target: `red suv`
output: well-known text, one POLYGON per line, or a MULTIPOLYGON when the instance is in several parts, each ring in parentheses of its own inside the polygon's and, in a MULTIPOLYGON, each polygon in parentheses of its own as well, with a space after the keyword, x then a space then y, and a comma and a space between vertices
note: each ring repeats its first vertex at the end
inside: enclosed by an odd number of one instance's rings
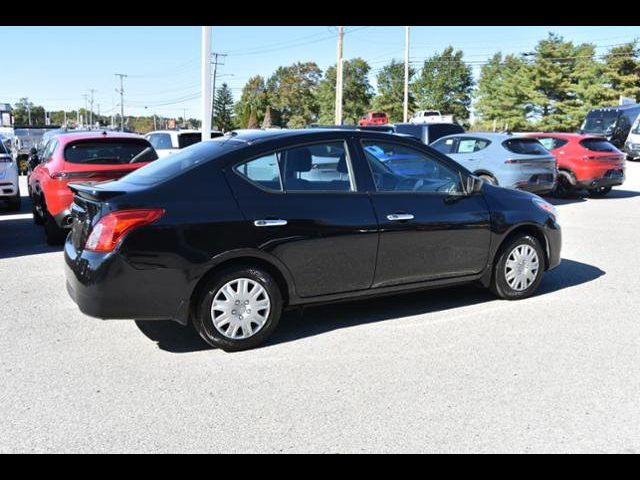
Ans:
POLYGON ((536 133, 529 135, 538 139, 557 159, 559 173, 556 191, 557 195, 566 195, 577 190, 586 189, 591 197, 602 197, 608 194, 614 186, 622 185, 625 179, 625 154, 605 139, 601 137, 586 135, 558 133, 536 133))
POLYGON ((358 125, 361 126, 367 126, 384 125, 388 124, 389 120, 387 114, 383 112, 369 112, 363 117, 359 120, 358 125))
POLYGON ((73 194, 66 184, 70 182, 99 182, 117 179, 157 159, 157 154, 149 142, 141 136, 126 133, 106 132, 87 132, 60 134, 51 138, 43 148, 41 157, 37 159, 39 163, 33 170, 28 180, 28 188, 32 203, 34 223, 44 226, 47 242, 52 245, 62 243, 71 224, 70 208, 73 200, 73 194))

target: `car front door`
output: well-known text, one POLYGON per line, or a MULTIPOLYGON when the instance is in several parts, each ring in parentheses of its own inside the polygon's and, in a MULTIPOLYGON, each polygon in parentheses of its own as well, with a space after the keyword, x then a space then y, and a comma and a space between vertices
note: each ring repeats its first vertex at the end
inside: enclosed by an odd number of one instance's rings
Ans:
POLYGON ((297 294, 301 297, 312 297, 368 289, 373 281, 378 243, 378 225, 368 194, 358 191, 352 160, 353 156, 347 145, 346 137, 333 140, 293 145, 267 152, 229 168, 225 172, 246 220, 246 235, 281 262, 288 270, 294 280, 297 294))
POLYGON ((488 207, 481 193, 468 195, 464 193, 462 185, 467 175, 455 163, 427 147, 408 145, 395 140, 380 140, 363 139, 360 144, 362 154, 371 168, 375 189, 370 195, 380 224, 380 239, 377 264, 373 287, 386 286, 477 274, 487 265, 490 242, 490 216, 488 207))
POLYGON ((489 164, 491 160, 486 158, 484 149, 491 143, 487 140, 471 137, 458 137, 458 139, 454 153, 449 156, 470 171, 475 172, 479 170, 492 170, 489 164))

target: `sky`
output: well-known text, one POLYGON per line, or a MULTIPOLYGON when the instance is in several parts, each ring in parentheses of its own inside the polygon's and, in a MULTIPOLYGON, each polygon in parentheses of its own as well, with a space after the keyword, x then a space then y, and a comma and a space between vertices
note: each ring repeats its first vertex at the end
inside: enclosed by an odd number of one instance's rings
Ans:
MULTIPOLYGON (((0 79, 0 103, 15 103, 21 96, 49 110, 85 108, 85 97, 94 88, 94 109, 104 115, 119 111, 119 80, 114 73, 125 73, 125 115, 152 115, 199 118, 201 28, 192 26, 182 27, 59 27, 0 27, 0 42, 4 67, 0 79)), ((301 61, 315 61, 323 70, 336 62, 337 27, 331 26, 272 26, 268 27, 212 26, 212 51, 228 54, 218 68, 218 85, 227 82, 237 100, 248 77, 259 74, 266 78, 279 66, 301 61)), ((539 40, 554 32, 575 43, 589 42, 599 46, 598 53, 605 53, 607 47, 640 38, 640 27, 572 26, 511 27, 507 26, 413 26, 411 30, 410 60, 418 69, 425 58, 451 45, 464 51, 464 59, 472 64, 477 78, 483 61, 499 51, 505 54, 531 51, 539 40)), ((372 66, 371 80, 375 87, 375 73, 392 59, 404 59, 404 27, 398 26, 345 26, 344 58, 362 57, 372 66)))

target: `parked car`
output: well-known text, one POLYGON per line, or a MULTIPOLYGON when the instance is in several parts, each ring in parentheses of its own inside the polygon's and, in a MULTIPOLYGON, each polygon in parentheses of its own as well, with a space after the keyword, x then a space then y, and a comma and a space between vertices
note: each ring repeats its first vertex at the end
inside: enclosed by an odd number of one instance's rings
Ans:
POLYGON ((640 104, 629 104, 617 106, 593 109, 587 115, 578 133, 602 136, 612 143, 616 148, 623 149, 624 145, 632 126, 637 120, 640 113, 640 104))
POLYGON ((639 116, 633 126, 625 142, 623 151, 627 154, 627 159, 634 161, 640 159, 640 116, 639 116))
POLYGON ((51 137, 47 143, 37 165, 28 179, 29 194, 32 201, 34 223, 44 225, 47 244, 57 244, 63 241, 71 225, 71 205, 74 195, 68 187, 69 182, 78 181, 99 182, 117 179, 157 159, 157 154, 147 140, 138 135, 116 132, 94 132, 68 133, 51 137))
POLYGON ((0 132, 0 142, 4 145, 6 152, 7 150, 10 154, 11 153, 14 140, 14 136, 11 134, 0 132))
MULTIPOLYGON (((150 132, 144 136, 152 145, 160 158, 169 155, 189 146, 201 141, 202 133, 196 130, 188 130, 162 130, 150 132)), ((224 135, 220 132, 216 131, 212 131, 211 136, 213 138, 224 135)))
POLYGON ((429 123, 423 124, 397 123, 393 125, 395 133, 411 135, 417 138, 428 145, 434 142, 440 138, 447 135, 460 134, 464 133, 465 131, 463 127, 454 123, 429 123))
POLYGON ((557 168, 555 157, 534 138, 521 137, 503 133, 488 133, 470 132, 465 134, 445 136, 430 145, 442 153, 447 155, 487 182, 496 185, 523 190, 540 194, 550 193, 555 187, 557 168))
POLYGON ((421 110, 416 112, 415 112, 409 120, 409 122, 413 124, 438 123, 454 123, 453 115, 442 115, 440 111, 434 110, 421 110))
POLYGON ((387 114, 384 112, 377 112, 373 111, 369 112, 358 121, 358 126, 367 126, 388 125, 389 121, 387 114))
POLYGON ((26 173, 28 166, 28 158, 32 148, 37 148, 38 144, 45 133, 48 129, 41 127, 22 127, 14 129, 15 137, 13 149, 13 155, 18 165, 20 174, 26 173))
POLYGON ((5 142, 0 142, 0 201, 6 202, 9 210, 16 211, 21 209, 21 197, 19 187, 19 177, 17 165, 10 152, 7 148, 5 142))
POLYGON ((607 195, 611 191, 612 187, 622 185, 625 179, 625 154, 619 150, 609 142, 601 137, 586 135, 559 133, 535 133, 528 135, 540 141, 556 158, 558 163, 558 180, 555 192, 560 196, 564 196, 576 190, 586 189, 590 195, 599 197, 607 195))
POLYGON ((84 314, 105 319, 171 319, 186 325, 190 319, 205 342, 228 351, 251 348, 263 343, 276 328, 283 308, 474 282, 490 288, 498 297, 515 300, 535 293, 544 272, 560 263, 561 233, 553 206, 533 194, 490 186, 460 165, 414 138, 363 130, 302 129, 274 131, 246 131, 200 143, 152 163, 116 181, 99 184, 70 184, 74 192, 73 229, 65 244, 67 290, 84 314), (386 165, 384 158, 406 159, 416 174, 400 174, 386 165), (317 164, 328 165, 332 158, 332 167, 313 173, 317 164))

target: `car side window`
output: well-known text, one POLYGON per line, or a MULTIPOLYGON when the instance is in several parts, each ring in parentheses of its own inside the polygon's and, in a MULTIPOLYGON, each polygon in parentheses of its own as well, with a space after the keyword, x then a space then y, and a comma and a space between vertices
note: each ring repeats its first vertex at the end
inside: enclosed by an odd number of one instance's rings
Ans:
POLYGON ((475 138, 463 138, 458 141, 457 153, 464 154, 468 153, 472 153, 480 151, 484 149, 491 143, 487 140, 475 138))
POLYGON ((253 183, 270 190, 278 191, 282 191, 282 184, 280 176, 279 159, 281 153, 273 153, 241 164, 235 167, 235 171, 253 183))
POLYGON ((538 141, 548 150, 551 150, 555 148, 555 139, 551 137, 537 137, 538 141))
POLYGON ((285 191, 354 191, 353 176, 348 152, 345 142, 334 142, 320 143, 292 148, 283 151, 280 160, 285 191))
POLYGON ((44 150, 42 156, 40 160, 41 163, 46 163, 50 161, 57 146, 58 143, 56 139, 49 141, 44 150))
POLYGON ((363 141, 362 146, 373 175, 377 191, 382 192, 405 192, 438 193, 453 195, 462 193, 463 189, 460 175, 458 171, 442 162, 434 156, 408 146, 391 142, 363 141))
POLYGON ((437 141, 431 146, 435 149, 444 154, 454 153, 455 142, 455 138, 444 138, 446 139, 441 139, 437 141))
POLYGON ((157 134, 151 134, 148 139, 151 144, 156 150, 163 149, 172 149, 173 147, 170 134, 164 133, 157 134))

